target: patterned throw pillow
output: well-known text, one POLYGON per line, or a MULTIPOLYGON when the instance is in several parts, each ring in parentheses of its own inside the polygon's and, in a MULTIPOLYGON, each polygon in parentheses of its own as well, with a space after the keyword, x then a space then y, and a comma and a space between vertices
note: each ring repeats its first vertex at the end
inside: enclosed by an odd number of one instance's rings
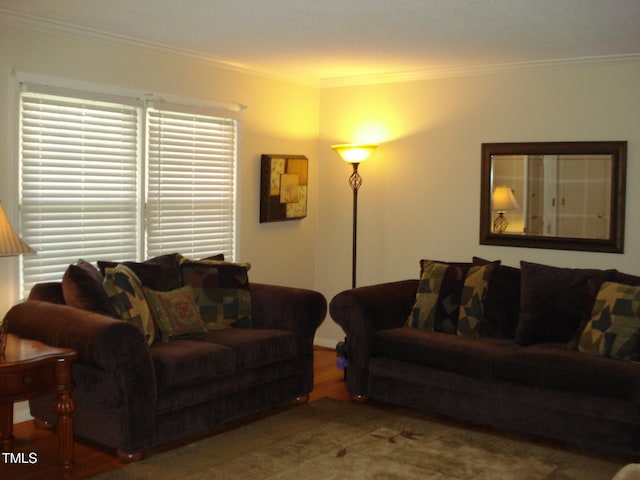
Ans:
POLYGON ((195 301, 199 308, 201 316, 208 330, 214 330, 231 327, 240 328, 251 328, 251 301, 249 289, 248 270, 250 265, 205 259, 204 261, 186 261, 180 264, 183 283, 192 287, 195 301))
POLYGON ((465 280, 461 296, 457 334, 463 336, 473 338, 479 338, 480 334, 480 323, 483 317, 485 299, 491 277, 496 265, 492 263, 482 265, 475 265, 471 267, 465 280))
POLYGON ((640 286, 633 286, 612 282, 604 282, 600 288, 592 312, 591 319, 587 324, 580 338, 578 350, 582 352, 620 359, 627 359, 637 356, 637 350, 640 345, 640 286))
POLYGON ((199 310, 195 302, 194 296, 191 287, 185 286, 168 292, 156 291, 145 288, 145 293, 152 311, 161 333, 162 341, 167 342, 174 338, 207 332, 206 327, 201 318, 199 310))
POLYGON ((151 345, 155 338, 155 327, 151 313, 147 302, 142 284, 140 280, 132 270, 124 265, 120 264, 112 268, 106 268, 103 285, 108 296, 119 317, 125 321, 131 322, 138 326, 144 334, 148 344, 151 345))
POLYGON ((460 298, 465 278, 471 264, 452 264, 425 260, 421 261, 422 269, 415 303, 405 325, 409 327, 419 328, 432 331, 437 331, 455 334, 457 330, 457 323, 459 314, 460 298))

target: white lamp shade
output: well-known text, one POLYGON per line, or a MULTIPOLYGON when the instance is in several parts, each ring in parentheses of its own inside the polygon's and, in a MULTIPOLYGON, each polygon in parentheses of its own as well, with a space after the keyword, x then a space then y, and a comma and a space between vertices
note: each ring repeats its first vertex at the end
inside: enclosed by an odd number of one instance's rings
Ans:
POLYGON ((493 210, 499 211, 503 211, 514 210, 520 208, 518 203, 511 188, 506 186, 495 187, 492 197, 493 206, 493 210))
POLYGON ((21 240, 14 230, 10 223, 0 201, 0 256, 11 256, 31 253, 35 253, 35 251, 21 240))
POLYGON ((331 146, 331 148, 337 152, 341 157, 344 160, 349 163, 360 163, 368 159, 371 154, 378 146, 377 144, 340 144, 331 146))

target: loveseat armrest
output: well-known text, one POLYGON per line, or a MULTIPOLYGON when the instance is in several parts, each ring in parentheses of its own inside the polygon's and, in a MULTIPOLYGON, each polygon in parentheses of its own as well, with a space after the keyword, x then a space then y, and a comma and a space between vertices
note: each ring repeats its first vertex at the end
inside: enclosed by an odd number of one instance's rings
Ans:
POLYGON ((252 326, 256 329, 279 329, 293 332, 296 341, 297 357, 296 372, 298 396, 305 396, 313 390, 313 343, 316 330, 324 320, 327 312, 327 301, 321 293, 306 289, 257 283, 251 283, 250 288, 252 311, 252 326))
POLYGON ((377 331, 403 326, 410 313, 414 303, 419 281, 415 279, 409 279, 346 290, 336 295, 330 302, 330 314, 332 318, 343 330, 347 336, 346 353, 348 359, 347 380, 347 387, 349 392, 354 395, 367 395, 367 387, 368 365, 373 334, 377 331))
MULTIPOLYGON (((24 338, 37 340, 53 346, 71 348, 77 351, 78 357, 73 366, 73 380, 78 385, 72 394, 76 401, 78 414, 82 409, 85 425, 77 425, 81 431, 103 429, 112 436, 113 446, 128 454, 140 452, 150 446, 150 432, 154 432, 157 389, 151 357, 143 334, 137 326, 111 317, 65 305, 36 300, 28 300, 12 307, 5 316, 10 332, 24 338), (103 418, 103 423, 87 425, 87 418, 103 418), (100 415, 92 415, 91 411, 103 405, 100 415)), ((35 404, 35 412, 48 412, 52 409, 48 403, 46 408, 35 404)), ((44 396, 31 402, 48 402, 44 396)), ((34 403, 30 407, 34 413, 34 403)))
POLYGON ((78 351, 78 362, 92 364, 104 370, 119 370, 137 365, 142 369, 139 373, 152 375, 151 370, 143 367, 151 366, 151 359, 142 333, 135 325, 104 315, 65 305, 36 300, 27 300, 12 307, 4 318, 8 323, 10 332, 24 338, 37 340, 52 346, 70 348, 78 351))

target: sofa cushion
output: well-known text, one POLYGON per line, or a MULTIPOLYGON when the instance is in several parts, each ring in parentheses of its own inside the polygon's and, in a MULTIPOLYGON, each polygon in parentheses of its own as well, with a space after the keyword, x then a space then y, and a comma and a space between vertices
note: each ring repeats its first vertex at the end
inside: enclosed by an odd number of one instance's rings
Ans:
POLYGON ((237 370, 253 368, 293 358, 296 354, 296 345, 295 338, 291 332, 283 330, 267 329, 218 329, 197 337, 198 341, 220 344, 231 349, 235 355, 235 366, 237 370))
POLYGON ((467 273, 471 267, 471 263, 447 263, 428 260, 421 260, 421 275, 414 305, 405 326, 455 334, 457 330, 460 304, 460 298, 467 273))
POLYGON ((640 344, 640 286, 632 286, 614 282, 604 282, 600 288, 595 301, 591 317, 580 337, 578 351, 620 359, 626 359, 638 357, 638 348, 640 344))
POLYGON ((175 338, 204 333, 207 330, 201 318, 198 307, 195 302, 191 287, 187 286, 175 290, 164 292, 156 291, 145 288, 144 291, 155 321, 161 333, 162 339, 165 343, 175 338))
POLYGON ((205 261, 183 261, 180 266, 183 284, 191 286, 203 321, 209 330, 213 330, 232 327, 239 328, 251 328, 251 302, 250 298, 248 274, 249 265, 222 261, 209 260, 205 261))
POLYGON ((234 352, 229 348, 218 344, 206 342, 200 342, 188 339, 179 339, 168 343, 157 343, 150 347, 150 353, 154 364, 158 391, 194 385, 218 378, 233 375, 235 371, 236 361, 234 352))
POLYGON ((63 276, 62 283, 62 291, 64 298, 65 304, 78 308, 104 314, 115 317, 117 315, 103 287, 103 275, 92 264, 79 258, 78 263, 69 265, 63 276))
POLYGON ((564 344, 549 343, 534 345, 520 349, 506 352, 493 358, 492 379, 544 388, 561 390, 598 396, 624 399, 636 401, 640 400, 640 364, 630 361, 614 360, 594 355, 590 355, 568 349, 564 344))
POLYGON ((480 325, 480 337, 501 338, 513 339, 517 328, 520 311, 520 286, 521 276, 520 269, 502 265, 498 265, 492 274, 484 304, 484 316, 480 325))
POLYGON ((179 254, 168 254, 151 258, 141 263, 130 261, 124 262, 98 261, 98 267, 104 275, 107 268, 112 268, 119 264, 125 265, 135 273, 145 287, 158 291, 166 291, 173 290, 182 286, 179 267, 179 254))
POLYGON ((457 335, 473 338, 478 338, 480 333, 480 325, 484 317, 484 307, 486 296, 493 273, 498 265, 497 263, 489 263, 482 265, 473 265, 468 271, 461 294, 459 316, 457 327, 457 335))
POLYGON ((432 332, 411 328, 402 327, 377 331, 373 337, 371 355, 378 357, 385 357, 453 372, 471 377, 482 378, 486 377, 493 357, 504 352, 522 348, 512 341, 501 339, 475 339, 438 332, 432 332))
POLYGON ((589 301, 588 280, 595 278, 605 280, 613 277, 615 270, 580 269, 561 268, 531 263, 522 261, 521 266, 521 291, 519 320, 515 335, 516 342, 522 345, 550 342, 567 343, 577 331, 582 319, 589 315, 592 305, 589 301))
POLYGON ((145 336, 148 344, 151 345, 155 338, 155 326, 149 306, 147 302, 142 284, 134 272, 124 265, 117 265, 116 267, 105 269, 104 288, 116 312, 121 319, 132 323, 139 327, 145 336))

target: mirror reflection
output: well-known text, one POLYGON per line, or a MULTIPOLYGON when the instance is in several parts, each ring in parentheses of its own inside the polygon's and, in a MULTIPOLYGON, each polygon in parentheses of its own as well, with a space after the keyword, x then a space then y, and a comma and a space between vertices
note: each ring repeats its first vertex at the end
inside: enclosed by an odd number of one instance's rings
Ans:
POLYGON ((605 239, 609 237, 610 225, 612 155, 592 154, 579 155, 492 155, 492 205, 493 231, 497 233, 529 234, 543 236, 605 239))
POLYGON ((610 252, 623 253, 627 142, 622 141, 608 142, 547 142, 525 143, 482 143, 480 239, 481 244, 610 252))

